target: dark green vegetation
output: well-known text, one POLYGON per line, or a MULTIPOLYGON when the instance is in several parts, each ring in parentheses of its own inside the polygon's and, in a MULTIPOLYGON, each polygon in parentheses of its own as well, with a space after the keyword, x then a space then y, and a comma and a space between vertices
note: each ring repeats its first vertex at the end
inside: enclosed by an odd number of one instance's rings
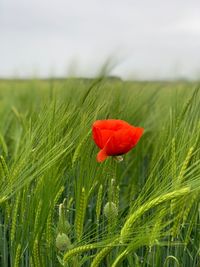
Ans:
POLYGON ((0 88, 0 266, 29 267, 27 266, 44 267, 68 266, 69 267, 90 266, 94 267, 101 266, 171 267, 175 266, 190 267, 200 267, 200 221, 199 210, 200 176, 200 98, 197 84, 187 83, 141 83, 99 79, 100 80, 26 81, 0 81, 0 88), (119 164, 110 158, 101 164, 96 162, 97 148, 91 138, 91 125, 97 119, 106 118, 123 119, 136 126, 145 127, 145 132, 136 148, 126 155, 124 161, 119 164))

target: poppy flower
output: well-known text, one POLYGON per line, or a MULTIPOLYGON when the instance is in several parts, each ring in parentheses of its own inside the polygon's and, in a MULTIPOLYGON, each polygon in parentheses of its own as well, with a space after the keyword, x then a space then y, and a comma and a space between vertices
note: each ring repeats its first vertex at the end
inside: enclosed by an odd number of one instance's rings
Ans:
POLYGON ((108 156, 119 156, 128 152, 134 147, 135 147, 142 135, 144 130, 143 128, 133 126, 122 120, 107 119, 109 120, 98 120, 93 123, 92 130, 93 139, 96 144, 100 149, 99 153, 97 155, 97 161, 100 162, 104 161, 108 156))

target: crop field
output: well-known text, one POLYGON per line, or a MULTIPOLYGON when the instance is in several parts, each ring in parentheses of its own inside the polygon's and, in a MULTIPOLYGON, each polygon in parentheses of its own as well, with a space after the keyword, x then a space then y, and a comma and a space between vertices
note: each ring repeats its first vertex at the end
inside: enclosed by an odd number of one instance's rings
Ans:
POLYGON ((0 80, 0 267, 81 267, 200 267, 200 99, 199 84, 190 82, 134 82, 111 78, 96 78, 98 79, 34 80, 0 80), (96 120, 121 119, 134 126, 144 128, 144 132, 136 146, 123 156, 123 161, 117 161, 115 156, 110 155, 102 162, 98 162, 96 158, 99 150, 92 137, 92 126, 96 120))

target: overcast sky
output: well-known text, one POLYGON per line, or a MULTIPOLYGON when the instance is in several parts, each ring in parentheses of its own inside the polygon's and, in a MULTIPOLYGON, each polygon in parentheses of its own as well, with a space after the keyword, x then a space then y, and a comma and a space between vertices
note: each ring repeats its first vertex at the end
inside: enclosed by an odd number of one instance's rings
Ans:
POLYGON ((95 76, 108 58, 112 59, 115 65, 111 72, 112 75, 118 75, 124 78, 151 79, 161 79, 181 77, 192 78, 200 78, 200 0, 126 0, 4 0, 0 0, 0 77, 21 76, 19 77, 34 76, 64 75, 95 76))

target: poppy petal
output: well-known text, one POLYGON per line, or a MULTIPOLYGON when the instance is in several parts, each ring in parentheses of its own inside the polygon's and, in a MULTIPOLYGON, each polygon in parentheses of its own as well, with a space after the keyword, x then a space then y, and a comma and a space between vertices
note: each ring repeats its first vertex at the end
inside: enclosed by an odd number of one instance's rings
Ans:
POLYGON ((101 130, 111 130, 116 131, 121 129, 124 128, 130 127, 130 125, 126 122, 121 120, 109 119, 107 120, 97 120, 93 125, 93 127, 96 127, 100 129, 101 130))
POLYGON ((115 132, 106 145, 106 151, 108 155, 119 155, 127 153, 133 146, 132 142, 133 138, 132 132, 130 128, 128 129, 123 129, 116 132, 115 132))
POLYGON ((103 162, 108 156, 105 149, 101 149, 97 155, 97 161, 99 162, 103 162))
POLYGON ((138 127, 132 127, 134 128, 133 131, 133 146, 135 146, 137 144, 141 137, 144 131, 144 128, 138 127))
POLYGON ((102 130, 97 127, 93 127, 93 138, 97 146, 101 149, 103 149, 103 148, 109 139, 114 133, 112 130, 102 130))
POLYGON ((99 148, 103 148, 102 142, 101 133, 100 129, 97 127, 93 126, 92 131, 92 133, 93 139, 96 144, 99 148))
POLYGON ((115 132, 106 145, 106 151, 108 155, 120 155, 124 154, 128 152, 134 147, 135 147, 139 140, 142 135, 144 129, 143 128, 135 127, 128 127, 130 128, 120 130, 115 132))

